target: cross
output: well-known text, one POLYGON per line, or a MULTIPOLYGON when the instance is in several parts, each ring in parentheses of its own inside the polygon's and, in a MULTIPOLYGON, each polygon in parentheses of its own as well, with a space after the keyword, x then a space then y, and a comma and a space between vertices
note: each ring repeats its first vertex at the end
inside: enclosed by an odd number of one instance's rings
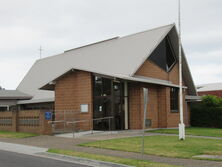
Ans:
POLYGON ((39 50, 40 54, 40 60, 42 57, 42 52, 43 50, 41 46, 40 46, 39 50))

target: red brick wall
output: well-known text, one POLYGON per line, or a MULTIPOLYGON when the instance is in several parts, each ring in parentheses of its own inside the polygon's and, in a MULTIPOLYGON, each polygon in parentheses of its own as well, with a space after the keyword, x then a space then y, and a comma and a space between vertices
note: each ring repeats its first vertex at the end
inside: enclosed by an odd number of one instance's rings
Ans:
POLYGON ((129 129, 141 129, 142 127, 142 123, 141 125, 142 120, 141 111, 142 113, 141 98, 142 100, 141 94, 142 96, 142 88, 138 85, 140 84, 133 83, 129 83, 129 96, 128 94, 129 102, 129 129))
MULTIPOLYGON (((66 117, 65 119, 69 119, 69 121, 88 120, 90 121, 92 118, 92 105, 93 107, 92 98, 92 84, 91 73, 82 71, 75 71, 75 72, 68 74, 57 81, 56 80, 55 93, 55 110, 57 113, 66 111, 69 113, 74 113, 66 116, 68 116, 68 118, 66 117), (82 104, 88 104, 89 108, 89 112, 87 113, 81 113, 80 110, 80 105, 82 104)), ((75 124, 75 127, 79 130, 88 130, 92 129, 92 123, 90 122, 84 122, 86 123, 81 123, 75 124)), ((64 119, 64 114, 60 114, 61 118, 59 118, 59 114, 56 115, 56 120, 64 119)))
POLYGON ((222 97, 222 90, 217 90, 213 91, 208 91, 198 92, 199 97, 200 96, 207 95, 214 95, 220 97, 222 97))
POLYGON ((48 123, 49 120, 46 120, 45 117, 45 112, 47 111, 35 110, 20 110, 18 111, 10 111, 2 112, 0 115, 0 119, 1 121, 0 126, 0 130, 7 131, 27 132, 41 134, 47 135, 51 135, 52 133, 52 129, 51 124, 48 123), (3 122, 7 120, 10 122, 3 122))
MULTIPOLYGON (((179 122, 179 113, 171 113, 170 108, 170 88, 168 87, 150 84, 134 83, 129 83, 129 129, 141 129, 143 121, 143 87, 147 87, 149 91, 148 114, 147 118, 152 120, 152 128, 177 127, 179 122)), ((93 115, 92 85, 92 81, 91 74, 87 72, 82 71, 79 71, 68 74, 61 78, 56 82, 55 91, 55 109, 57 112, 66 110, 74 112, 73 116, 69 117, 69 119, 76 120, 88 120, 92 119, 93 115), (89 113, 80 113, 80 104, 89 104, 89 113)), ((178 84, 178 65, 176 64, 169 74, 159 68, 147 60, 135 75, 140 75, 158 78, 172 81, 173 83, 178 84)), ((88 123, 83 123, 78 125, 79 130, 88 130, 92 128, 92 124, 88 123)), ((190 114, 185 112, 184 121, 189 124, 189 119, 186 118, 190 114)), ((184 111, 186 111, 186 104, 184 99, 184 111)), ((56 119, 64 119, 57 116, 56 119)))
POLYGON ((167 126, 167 113, 168 113, 170 109, 169 100, 168 93, 168 89, 165 88, 167 87, 160 86, 158 90, 158 120, 159 120, 158 124, 158 128, 166 128, 167 126))
POLYGON ((142 76, 151 77, 164 80, 168 80, 172 82, 174 84, 179 84, 179 68, 178 63, 174 65, 174 66, 170 71, 169 73, 165 71, 156 65, 151 61, 148 60, 144 62, 144 63, 138 70, 135 74, 136 75, 142 76))
MULTIPOLYGON (((179 113, 172 113, 170 109, 170 87, 161 86, 148 84, 131 84, 129 91, 129 112, 131 116, 130 119, 130 128, 134 129, 138 129, 142 127, 143 115, 143 93, 142 88, 147 87, 149 91, 148 114, 148 119, 152 119, 152 128, 178 127, 179 121, 179 113)), ((146 61, 139 69, 136 73, 136 75, 151 77, 159 79, 168 80, 175 84, 179 85, 178 69, 178 65, 177 63, 169 73, 166 72, 150 61, 146 61)), ((189 109, 189 103, 186 107, 185 97, 183 103, 184 105, 184 121, 186 125, 189 125, 190 116, 189 109)), ((184 97, 186 93, 184 91, 184 97)))
MULTIPOLYGON (((149 88, 148 89, 148 94, 147 119, 151 119, 152 125, 151 123, 151 128, 161 128, 174 127, 178 127, 180 117, 179 116, 179 112, 177 113, 172 113, 170 109, 170 89, 169 87, 159 86, 148 84, 133 84, 131 83, 129 87, 129 125, 130 129, 140 129, 142 128, 143 118, 144 111, 143 110, 144 101, 143 100, 143 87, 149 88)), ((184 106, 184 123, 188 126, 190 122, 190 120, 189 103, 187 107, 186 104, 185 98, 183 102, 184 106)))

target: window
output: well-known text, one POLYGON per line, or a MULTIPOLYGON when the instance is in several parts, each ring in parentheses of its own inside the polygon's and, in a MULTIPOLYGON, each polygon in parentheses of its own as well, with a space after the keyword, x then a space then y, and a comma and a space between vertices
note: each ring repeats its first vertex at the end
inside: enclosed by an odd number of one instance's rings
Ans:
POLYGON ((111 95, 111 80, 109 79, 103 78, 99 76, 95 76, 94 79, 94 96, 107 96, 111 95))
POLYGON ((176 61, 172 47, 169 40, 167 40, 166 43, 166 59, 167 71, 170 71, 171 67, 172 68, 176 61))
POLYGON ((9 110, 9 106, 0 106, 0 112, 7 111, 9 110))
POLYGON ((171 112, 179 112, 179 109, 178 106, 179 108, 178 104, 179 90, 178 88, 171 88, 170 91, 170 104, 171 112))
POLYGON ((169 38, 167 36, 157 47, 152 53, 148 59, 155 63, 157 65, 161 68, 167 72, 169 72, 172 68, 176 62, 175 53, 172 46, 169 38))

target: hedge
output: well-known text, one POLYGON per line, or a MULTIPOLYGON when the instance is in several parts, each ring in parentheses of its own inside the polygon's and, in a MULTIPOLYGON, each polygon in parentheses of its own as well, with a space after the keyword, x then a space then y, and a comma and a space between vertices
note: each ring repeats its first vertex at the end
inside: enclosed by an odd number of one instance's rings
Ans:
POLYGON ((202 127, 220 128, 222 128, 222 107, 217 107, 207 106, 202 103, 198 103, 191 105, 191 126, 202 127))

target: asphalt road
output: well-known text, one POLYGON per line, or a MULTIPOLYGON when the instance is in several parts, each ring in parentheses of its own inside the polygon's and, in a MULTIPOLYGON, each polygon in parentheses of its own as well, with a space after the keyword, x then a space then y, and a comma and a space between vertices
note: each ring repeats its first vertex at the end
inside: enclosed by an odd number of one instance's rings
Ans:
POLYGON ((89 167, 89 166, 78 164, 71 163, 57 160, 45 158, 28 155, 11 152, 3 151, 0 150, 0 167, 89 167))

